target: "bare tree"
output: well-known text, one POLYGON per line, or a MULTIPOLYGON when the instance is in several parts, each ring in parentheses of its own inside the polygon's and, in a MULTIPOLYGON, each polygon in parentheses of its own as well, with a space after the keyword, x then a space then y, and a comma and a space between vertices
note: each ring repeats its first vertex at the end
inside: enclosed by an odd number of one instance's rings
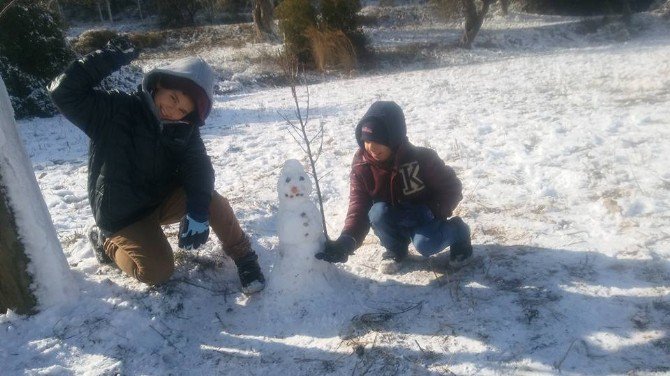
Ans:
POLYGON ((304 82, 306 93, 306 103, 304 115, 301 109, 300 102, 298 97, 297 88, 301 74, 304 70, 298 60, 297 56, 284 52, 280 57, 279 63, 288 79, 296 110, 295 114, 298 121, 298 124, 288 118, 280 113, 280 114, 290 126, 289 133, 300 146, 307 155, 310 163, 311 170, 310 174, 314 180, 322 221, 324 235, 329 239, 327 231, 323 201, 319 183, 320 178, 317 173, 316 168, 316 164, 321 154, 323 145, 324 131, 322 123, 315 132, 310 132, 308 127, 309 115, 309 86, 304 82), (311 145, 319 138, 319 144, 318 149, 314 152, 311 145))
POLYGON ((111 8, 110 2, 109 0, 105 0, 106 4, 106 5, 108 16, 110 23, 112 23, 114 22, 112 13, 111 8))
POLYGON ((509 0, 500 0, 501 8, 504 15, 507 15, 509 11, 509 0))
POLYGON ((263 39, 274 35, 273 28, 273 10, 274 6, 272 0, 253 0, 253 19, 256 32, 258 38, 263 39))
MULTIPOLYGON (((33 171, 31 163, 20 139, 15 122, 14 113, 4 81, 0 76, 0 313, 5 313, 9 309, 21 314, 30 314, 36 311, 38 304, 50 305, 56 302, 62 302, 66 296, 65 292, 76 288, 73 284, 68 265, 33 171), (41 242, 30 242, 29 236, 37 228, 41 242), (41 262, 34 262, 38 257, 41 262)), ((0 7, 0 21, 8 9, 18 1, 14 0, 0 7)))
MULTIPOLYGON (((0 313, 5 313, 9 308, 21 314, 32 313, 37 303, 36 299, 30 288, 33 279, 27 271, 29 261, 23 244, 20 239, 14 219, 14 214, 9 205, 9 201, 5 194, 5 187, 0 184, 0 313)), ((0 170, 0 182, 4 181, 0 170)))
POLYGON ((102 9, 101 0, 97 0, 96 3, 96 5, 99 17, 101 23, 104 23, 104 19, 102 9))
POLYGON ((2 7, 0 11, 0 17, 2 17, 8 9, 18 1, 19 0, 11 0, 8 4, 2 7))
POLYGON ((477 0, 462 0, 465 16, 465 29, 459 43, 460 46, 467 49, 471 48, 473 42, 483 23, 484 18, 487 13, 490 6, 495 0, 481 0, 481 8, 478 8, 476 4, 477 0))
MULTIPOLYGON (((6 189, 2 183, 4 179, 0 170, 0 313, 4 313, 10 308, 15 310, 19 313, 31 313, 36 304, 36 299, 30 289, 31 277, 27 272, 28 259, 18 233, 13 213, 9 205, 9 201, 6 195, 6 189)), ((7 10, 19 0, 13 0, 0 9, 0 19, 7 10)), ((0 86, 4 87, 4 83, 0 76, 0 86)))
POLYGON ((629 0, 619 0, 621 1, 622 11, 622 19, 625 23, 629 25, 631 23, 632 17, 632 11, 629 0))

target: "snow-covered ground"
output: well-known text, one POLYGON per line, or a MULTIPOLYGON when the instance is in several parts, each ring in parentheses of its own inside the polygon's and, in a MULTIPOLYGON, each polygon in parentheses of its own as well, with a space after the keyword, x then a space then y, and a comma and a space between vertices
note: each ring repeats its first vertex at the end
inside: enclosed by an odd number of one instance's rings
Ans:
MULTIPOLYGON (((27 317, 0 314, 0 362, 3 374, 211 374, 276 375, 573 374, 586 375, 670 373, 670 102, 670 25, 648 17, 659 24, 622 42, 579 41, 533 52, 501 42, 500 49, 451 53, 472 56, 478 62, 335 81, 309 86, 311 126, 324 125, 326 136, 319 166, 330 235, 338 235, 346 213, 349 168, 355 145, 353 126, 374 100, 394 100, 404 108, 411 142, 434 148, 463 180, 465 198, 456 212, 472 226, 476 261, 458 272, 444 267, 446 254, 424 260, 415 254, 397 276, 378 273, 381 250, 373 234, 347 263, 310 277, 296 296, 271 288, 287 276, 272 271, 280 262, 277 232, 277 177, 285 159, 305 157, 289 134, 283 117, 295 113, 289 89, 281 88, 218 97, 203 136, 217 173, 216 190, 228 197, 256 249, 268 279, 268 290, 248 298, 241 294, 234 266, 213 239, 197 252, 177 251, 177 272, 167 284, 152 289, 134 281, 110 266, 99 266, 82 233, 91 216, 86 197, 86 137, 61 117, 20 122, 20 130, 80 293, 80 300, 27 317)), ((555 34, 544 34, 533 25, 529 32, 550 47, 555 34)), ((175 226, 165 229, 175 247, 175 226)))

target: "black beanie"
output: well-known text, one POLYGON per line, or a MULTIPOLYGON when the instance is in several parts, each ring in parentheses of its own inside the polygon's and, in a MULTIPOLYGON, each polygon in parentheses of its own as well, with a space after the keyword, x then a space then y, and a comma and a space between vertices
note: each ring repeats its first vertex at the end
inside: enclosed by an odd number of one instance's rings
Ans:
POLYGON ((386 126, 381 122, 374 119, 370 119, 365 122, 362 126, 361 133, 361 137, 362 141, 374 142, 390 147, 390 140, 386 126))

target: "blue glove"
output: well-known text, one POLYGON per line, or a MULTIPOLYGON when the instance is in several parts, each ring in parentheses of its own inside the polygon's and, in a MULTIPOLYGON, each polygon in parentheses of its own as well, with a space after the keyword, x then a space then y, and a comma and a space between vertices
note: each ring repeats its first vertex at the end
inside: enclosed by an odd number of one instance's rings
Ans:
POLYGON ((209 224, 207 220, 201 221, 197 221, 187 214, 182 220, 180 224, 178 246, 187 250, 196 249, 207 241, 209 234, 209 224))
POLYGON ((138 50, 126 35, 122 35, 112 39, 107 43, 106 48, 114 52, 114 59, 121 65, 127 65, 139 56, 139 48, 138 50))

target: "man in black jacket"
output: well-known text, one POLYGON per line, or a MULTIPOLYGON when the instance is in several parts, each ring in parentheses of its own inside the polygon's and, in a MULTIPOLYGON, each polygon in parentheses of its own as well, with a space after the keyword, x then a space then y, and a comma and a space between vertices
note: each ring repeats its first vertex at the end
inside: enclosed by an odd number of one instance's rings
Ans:
POLYGON ((226 253, 235 261, 244 293, 254 293, 264 288, 264 279, 257 258, 226 199, 214 191, 214 172, 199 131, 212 108, 214 72, 201 58, 186 58, 147 73, 139 90, 131 94, 95 89, 102 79, 137 57, 138 53, 126 37, 112 40, 105 48, 73 62, 49 87, 52 100, 66 118, 90 137, 88 187, 89 200, 97 227, 89 235, 99 260, 108 263, 114 262, 126 273, 145 283, 156 284, 166 281, 175 270, 172 250, 160 226, 180 222, 179 246, 188 249, 197 248, 208 240, 210 223, 226 253))

